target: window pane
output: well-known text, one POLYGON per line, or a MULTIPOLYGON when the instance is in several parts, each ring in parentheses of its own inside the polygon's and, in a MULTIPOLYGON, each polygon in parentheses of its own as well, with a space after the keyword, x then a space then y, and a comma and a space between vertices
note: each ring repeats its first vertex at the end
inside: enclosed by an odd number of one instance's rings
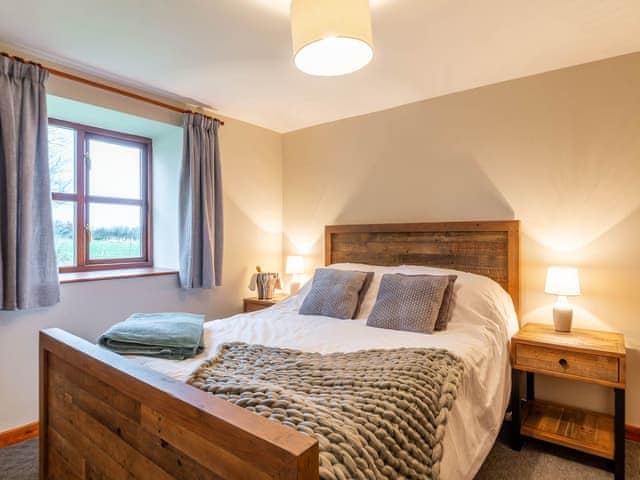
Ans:
POLYGON ((89 213, 91 236, 89 252, 90 260, 107 259, 132 258, 142 257, 141 233, 142 229, 142 210, 140 206, 105 204, 92 203, 89 207, 89 213))
POLYGON ((137 199, 141 199, 141 174, 142 148, 98 140, 91 138, 88 143, 89 164, 89 195, 137 199))
POLYGON ((52 204, 54 227, 54 237, 57 260, 59 267, 72 266, 76 265, 75 238, 76 227, 75 229, 76 207, 75 202, 61 201, 53 201, 52 204))
POLYGON ((48 134, 49 166, 52 192, 65 193, 75 193, 75 187, 76 183, 75 176, 75 130, 69 128, 52 125, 48 125, 48 134))

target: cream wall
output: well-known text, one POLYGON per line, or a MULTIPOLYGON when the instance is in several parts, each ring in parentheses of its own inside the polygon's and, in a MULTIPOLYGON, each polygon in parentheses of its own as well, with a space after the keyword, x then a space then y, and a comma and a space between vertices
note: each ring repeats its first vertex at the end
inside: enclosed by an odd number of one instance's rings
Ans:
MULTIPOLYGON (((546 265, 556 263, 574 264, 580 268, 583 295, 574 299, 576 326, 610 329, 625 332, 628 348, 627 423, 640 424, 640 243, 640 53, 502 83, 289 133, 284 135, 284 254, 307 254, 309 266, 322 264, 322 229, 325 224, 462 220, 521 219, 521 291, 523 321, 549 322, 553 298, 543 293, 546 265)), ((604 389, 539 379, 538 395, 605 410, 612 409, 612 395, 604 389)))
MULTIPOLYGON (((184 311, 204 313, 210 318, 224 317, 240 311, 243 297, 249 294, 247 287, 250 275, 257 263, 268 269, 277 269, 281 262, 282 235, 282 136, 274 132, 226 117, 225 124, 220 130, 224 200, 225 245, 224 252, 224 284, 220 289, 184 291, 179 288, 176 275, 62 285, 61 302, 55 307, 24 312, 0 312, 0 432, 37 420, 37 352, 38 330, 49 327, 60 327, 90 340, 95 340, 107 327, 136 311, 184 311)), ((169 111, 54 77, 47 86, 51 94, 84 102, 175 125, 181 125, 181 116, 169 111)), ((175 165, 174 171, 154 171, 155 186, 154 195, 157 205, 164 204, 168 214, 176 217, 177 191, 180 158, 161 158, 163 166, 175 165)), ((155 236, 162 235, 177 240, 177 231, 157 232, 155 236)))
MULTIPOLYGON (((206 313, 210 319, 239 311, 253 265, 276 269, 282 265, 282 254, 305 253, 309 266, 322 264, 322 229, 325 224, 520 218, 521 222, 522 313, 524 321, 549 321, 552 298, 542 293, 546 265, 559 262, 579 265, 584 295, 575 299, 577 325, 622 330, 627 336, 629 363, 628 422, 640 426, 640 377, 634 373, 640 365, 640 294, 640 139, 640 54, 634 54, 442 97, 282 135, 228 118, 221 132, 225 198, 225 285, 218 290, 185 292, 178 288, 175 276, 62 285, 62 302, 53 308, 19 313, 0 312, 0 432, 37 419, 37 331, 55 325, 92 340, 104 329, 134 311, 182 310, 206 313)), ((180 115, 52 76, 48 85, 52 94, 179 126, 180 115)), ((544 380, 537 385, 540 395, 606 410, 613 408, 609 393, 601 389, 544 380)), ((165 176, 154 196, 173 196, 170 178, 165 176)), ((1 50, 21 54, 0 43, 1 50)))

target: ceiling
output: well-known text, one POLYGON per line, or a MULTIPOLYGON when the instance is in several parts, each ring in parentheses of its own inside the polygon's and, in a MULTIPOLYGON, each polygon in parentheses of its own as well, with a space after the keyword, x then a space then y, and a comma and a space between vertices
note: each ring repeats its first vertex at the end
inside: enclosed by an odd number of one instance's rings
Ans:
POLYGON ((0 5, 0 41, 27 48, 42 57, 132 84, 168 92, 177 97, 190 98, 214 107, 223 114, 282 132, 393 107, 427 98, 640 50, 640 0, 371 0, 375 55, 373 61, 361 71, 342 77, 312 77, 298 71, 293 64, 288 14, 289 0, 1 0, 0 5))

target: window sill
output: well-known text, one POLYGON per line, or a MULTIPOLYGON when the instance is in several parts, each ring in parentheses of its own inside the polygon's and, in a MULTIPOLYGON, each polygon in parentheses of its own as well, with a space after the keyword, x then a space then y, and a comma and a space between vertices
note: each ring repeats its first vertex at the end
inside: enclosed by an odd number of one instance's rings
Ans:
POLYGON ((167 275, 174 275, 178 273, 176 270, 165 268, 157 268, 152 267, 148 268, 134 268, 126 269, 100 270, 81 272, 77 272, 59 273, 59 279, 61 284, 95 281, 131 278, 156 276, 167 275))

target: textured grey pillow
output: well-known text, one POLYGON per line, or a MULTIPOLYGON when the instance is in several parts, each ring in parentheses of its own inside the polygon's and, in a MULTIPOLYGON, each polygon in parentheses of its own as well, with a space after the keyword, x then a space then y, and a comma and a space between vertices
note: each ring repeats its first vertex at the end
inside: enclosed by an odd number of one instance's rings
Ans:
POLYGON ((450 280, 447 276, 391 274, 385 274, 382 278, 375 305, 367 321, 368 326, 398 330, 426 333, 432 333, 436 324, 443 300, 445 290, 450 280))
POLYGON ((344 319, 352 319, 356 314, 360 303, 371 281, 372 272, 361 272, 322 268, 315 271, 310 291, 305 298, 300 309, 300 314, 309 315, 320 315, 344 319))
POLYGON ((438 331, 445 330, 449 321, 450 321, 453 310, 452 306, 452 302, 454 290, 454 284, 457 278, 457 275, 447 275, 448 283, 444 293, 442 303, 435 326, 434 330, 438 331))

